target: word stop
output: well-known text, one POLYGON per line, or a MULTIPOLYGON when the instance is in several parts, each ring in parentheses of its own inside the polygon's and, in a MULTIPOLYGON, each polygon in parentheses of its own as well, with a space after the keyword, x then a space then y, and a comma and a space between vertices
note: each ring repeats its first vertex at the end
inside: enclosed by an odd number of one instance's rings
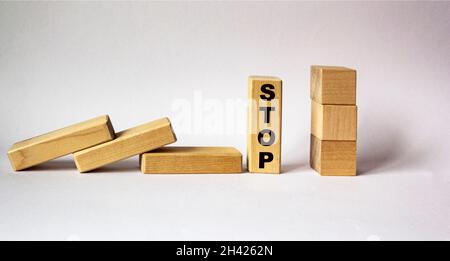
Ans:
POLYGON ((248 118, 249 122, 248 126, 247 149, 247 165, 249 172, 260 173, 281 173, 281 132, 282 104, 282 80, 276 77, 260 76, 249 76, 249 105, 248 118))

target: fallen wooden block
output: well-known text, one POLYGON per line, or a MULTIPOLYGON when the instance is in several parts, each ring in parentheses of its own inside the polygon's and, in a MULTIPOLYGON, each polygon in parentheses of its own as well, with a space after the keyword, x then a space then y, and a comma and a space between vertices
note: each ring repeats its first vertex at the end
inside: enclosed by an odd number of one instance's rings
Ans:
POLYGON ((313 101, 311 101, 312 112, 311 119, 311 133, 318 138, 322 140, 356 140, 357 134, 357 107, 354 105, 323 105, 313 101))
POLYGON ((116 134, 116 139, 78 152, 74 154, 74 159, 79 172, 86 172, 114 162, 158 148, 176 141, 176 137, 172 129, 171 123, 168 118, 163 118, 125 130, 116 134))
POLYGON ((16 143, 11 147, 7 153, 11 164, 14 170, 22 170, 59 157, 70 154, 83 149, 114 139, 114 131, 108 115, 104 115, 76 124, 25 140, 16 143))
POLYGON ((177 174, 194 174, 217 173, 242 173, 242 154, 234 148, 230 147, 163 147, 143 154, 140 157, 141 172, 147 174, 168 174, 172 173, 177 174))
POLYGON ((249 172, 260 173, 281 173, 281 131, 282 109, 282 80, 276 77, 260 76, 250 76, 248 80, 249 96, 249 107, 248 118, 249 122, 248 126, 247 149, 247 165, 249 172))
POLYGON ((310 146, 310 166, 322 175, 325 176, 356 176, 356 141, 328 141, 319 139, 313 135, 311 135, 310 146))
POLYGON ((343 67, 333 66, 315 66, 311 66, 311 82, 310 93, 311 99, 321 104, 351 105, 356 105, 356 70, 343 67))

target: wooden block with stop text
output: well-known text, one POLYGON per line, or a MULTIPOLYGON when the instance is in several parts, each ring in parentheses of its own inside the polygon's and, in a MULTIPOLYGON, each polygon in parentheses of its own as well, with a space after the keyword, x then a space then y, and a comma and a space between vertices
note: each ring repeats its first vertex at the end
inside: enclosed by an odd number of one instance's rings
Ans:
POLYGON ((318 138, 322 140, 356 140, 357 134, 357 107, 354 105, 323 105, 313 101, 311 101, 311 108, 312 112, 311 119, 311 133, 318 138))
POLYGON ((149 174, 194 174, 217 173, 242 173, 242 154, 234 148, 230 147, 163 147, 140 155, 140 163, 142 173, 149 174))
POLYGON ((311 99, 321 104, 350 105, 356 105, 356 70, 348 68, 335 66, 321 66, 313 65, 311 68, 311 80, 310 93, 311 99))
POLYGON ((247 156, 247 165, 249 172, 256 173, 281 173, 281 143, 282 111, 282 80, 276 77, 262 76, 250 76, 248 80, 249 97, 248 116, 247 156))
POLYGON ((310 146, 310 166, 319 173, 324 176, 355 176, 357 163, 356 160, 356 141, 328 141, 319 139, 313 135, 311 135, 310 146))
POLYGON ((174 133, 169 118, 163 118, 125 130, 116 134, 116 139, 78 152, 74 154, 74 159, 79 172, 86 172, 114 162, 134 156, 172 143, 176 141, 176 137, 174 133))
POLYGON ((70 154, 80 150, 88 148, 114 139, 114 131, 108 115, 104 115, 60 129, 16 143, 10 148, 7 154, 14 170, 22 170, 56 158, 70 154))

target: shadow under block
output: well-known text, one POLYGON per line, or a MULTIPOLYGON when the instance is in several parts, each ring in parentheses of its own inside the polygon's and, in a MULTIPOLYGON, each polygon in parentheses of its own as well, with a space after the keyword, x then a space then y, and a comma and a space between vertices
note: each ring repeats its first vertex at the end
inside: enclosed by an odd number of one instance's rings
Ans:
POLYGON ((114 139, 114 131, 108 115, 104 115, 60 129, 16 143, 11 147, 7 153, 11 164, 14 170, 22 170, 50 160, 82 150, 114 139))
POLYGON ((356 176, 356 141, 325 141, 319 139, 313 135, 311 135, 310 146, 310 166, 319 173, 324 176, 356 176))
POLYGON ((311 119, 311 133, 318 138, 322 140, 356 140, 357 134, 357 107, 354 105, 323 105, 313 101, 311 101, 312 112, 311 119))
POLYGON ((350 105, 356 105, 356 70, 343 67, 327 66, 311 66, 311 78, 310 95, 311 99, 321 104, 350 105))
POLYGON ((282 107, 282 80, 276 77, 256 76, 250 76, 248 80, 249 99, 248 114, 247 156, 247 163, 248 171, 252 173, 281 173, 281 153, 282 107))
POLYGON ((74 159, 79 172, 86 172, 114 162, 124 159, 158 148, 176 141, 176 137, 172 129, 171 123, 168 118, 163 118, 125 130, 116 134, 116 139, 78 152, 74 153, 74 159))
POLYGON ((163 147, 140 155, 140 163, 142 173, 149 174, 196 174, 219 173, 242 173, 242 155, 237 149, 230 147, 163 147))

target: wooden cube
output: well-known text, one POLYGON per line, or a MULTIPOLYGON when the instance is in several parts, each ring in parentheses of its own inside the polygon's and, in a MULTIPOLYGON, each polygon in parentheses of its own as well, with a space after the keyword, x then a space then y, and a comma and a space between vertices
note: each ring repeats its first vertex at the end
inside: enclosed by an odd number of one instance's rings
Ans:
POLYGON ((22 170, 53 159, 76 152, 77 151, 114 139, 114 131, 108 115, 104 115, 60 129, 16 143, 11 147, 7 153, 11 164, 15 171, 22 170))
POLYGON ((311 66, 311 82, 310 93, 311 99, 321 104, 348 105, 356 105, 356 70, 343 67, 331 66, 311 66))
POLYGON ((116 139, 78 152, 74 153, 74 159, 79 172, 86 172, 114 162, 158 148, 176 141, 176 137, 172 129, 171 123, 168 118, 163 118, 125 130, 116 134, 116 139))
POLYGON ((311 135, 310 148, 310 166, 319 173, 324 176, 355 176, 357 163, 356 156, 356 141, 325 141, 319 139, 313 135, 311 135))
POLYGON ((312 112, 311 119, 311 133, 318 138, 322 140, 356 140, 357 136, 357 107, 354 105, 323 105, 313 101, 311 101, 312 112))
POLYGON ((258 173, 281 173, 281 131, 282 109, 282 80, 276 77, 260 76, 250 76, 248 81, 249 95, 249 99, 247 149, 247 165, 249 172, 258 173))
POLYGON ((230 147, 163 147, 140 155, 141 172, 147 174, 168 174, 172 173, 179 174, 194 174, 217 173, 242 173, 242 154, 234 148, 230 147))

